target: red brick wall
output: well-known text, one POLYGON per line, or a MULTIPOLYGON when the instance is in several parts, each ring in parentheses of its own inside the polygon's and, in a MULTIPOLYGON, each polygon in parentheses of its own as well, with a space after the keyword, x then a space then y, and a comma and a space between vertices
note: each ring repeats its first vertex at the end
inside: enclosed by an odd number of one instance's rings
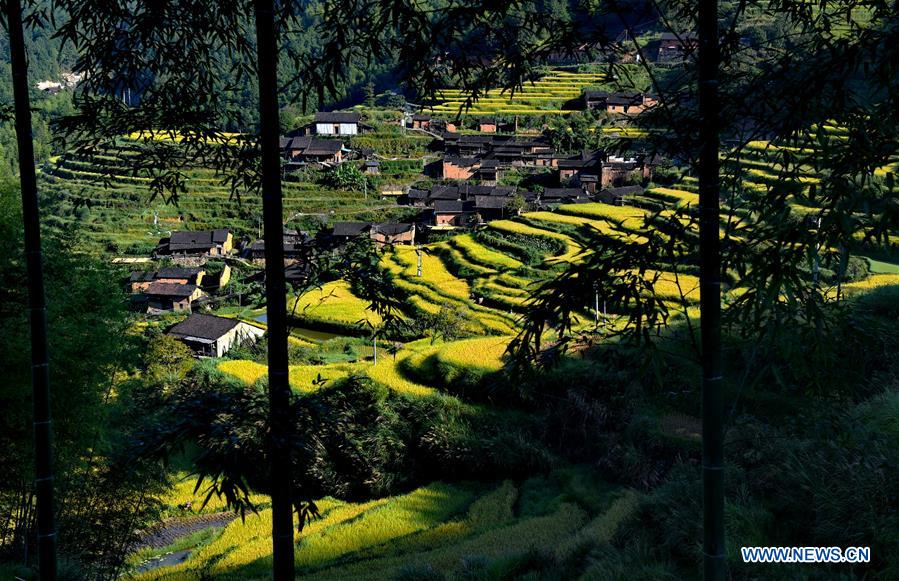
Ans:
POLYGON ((436 225, 456 225, 459 223, 460 215, 456 214, 436 214, 435 219, 436 225))
POLYGON ((442 173, 444 179, 451 179, 466 180, 472 178, 475 167, 463 168, 444 161, 442 165, 442 173))

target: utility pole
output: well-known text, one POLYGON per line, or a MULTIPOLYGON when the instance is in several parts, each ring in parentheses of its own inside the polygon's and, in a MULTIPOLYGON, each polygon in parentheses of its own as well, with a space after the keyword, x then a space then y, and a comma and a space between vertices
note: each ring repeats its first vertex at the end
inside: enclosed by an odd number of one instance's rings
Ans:
POLYGON ((257 68, 259 96, 262 198, 264 230, 268 340, 269 413, 270 485, 272 504, 273 580, 278 581, 293 581, 295 572, 294 553, 291 446, 293 427, 288 369, 286 291, 283 238, 283 209, 279 144, 280 129, 277 74, 278 52, 274 15, 274 0, 254 0, 257 50, 257 68))
POLYGON ((419 244, 416 248, 417 262, 417 276, 422 278, 422 252, 419 244))
POLYGON ((599 325, 599 295, 598 288, 595 289, 594 304, 595 326, 598 327, 599 325))
POLYGON ((816 219, 816 227, 815 234, 816 232, 815 252, 813 264, 813 284, 817 287, 819 281, 820 271, 820 249, 821 245, 819 241, 820 237, 821 218, 819 215, 816 219))
POLYGON ((37 530, 39 575, 41 580, 54 580, 57 576, 57 537, 54 501, 53 440, 50 392, 47 316, 43 274, 39 208, 31 127, 31 112, 21 6, 20 0, 6 0, 6 6, 15 110, 15 119, 23 212, 24 242, 27 276, 30 326, 34 445, 35 449, 35 487, 37 503, 37 530))
POLYGON ((718 29, 718 0, 700 0, 698 10, 698 93, 700 149, 699 153, 700 239, 700 283, 702 387, 703 558, 704 580, 709 581, 723 581, 725 577, 725 525, 724 521, 723 396, 721 337, 721 263, 719 229, 720 205, 720 174, 719 159, 720 107, 718 95, 718 71, 720 64, 718 29))

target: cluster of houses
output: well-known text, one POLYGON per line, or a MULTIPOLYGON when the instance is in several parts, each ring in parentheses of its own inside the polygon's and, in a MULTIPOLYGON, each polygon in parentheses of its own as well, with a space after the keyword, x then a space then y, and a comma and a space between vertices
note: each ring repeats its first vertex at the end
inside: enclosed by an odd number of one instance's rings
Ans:
MULTIPOLYGON (((440 230, 471 226, 516 215, 524 208, 552 207, 559 204, 598 201, 620 204, 627 198, 642 193, 641 186, 627 185, 650 178, 658 158, 647 156, 621 158, 597 150, 573 156, 558 156, 545 136, 519 136, 500 133, 512 130, 487 117, 478 121, 479 134, 459 134, 454 124, 419 113, 412 116, 411 127, 440 135, 438 143, 443 150, 436 178, 459 182, 453 185, 435 185, 426 189, 397 187, 398 202, 421 210, 416 219, 407 223, 385 222, 336 222, 328 229, 319 233, 319 237, 338 244, 363 236, 378 244, 416 244, 416 233, 423 228, 440 230), (536 192, 498 185, 508 170, 523 167, 546 168, 557 173, 559 187, 548 187, 536 192)), ((231 275, 229 266, 211 276, 205 266, 209 259, 232 257, 239 253, 244 260, 259 264, 265 261, 265 241, 249 241, 236 248, 233 233, 224 228, 204 231, 176 231, 159 241, 153 255, 174 265, 147 272, 132 272, 127 287, 137 303, 144 305, 147 313, 188 312, 188 318, 172 327, 167 333, 188 345, 197 356, 221 356, 233 346, 248 341, 254 341, 264 334, 264 329, 238 320, 193 312, 194 307, 207 301, 209 291, 226 286, 231 275)), ((335 165, 346 161, 349 153, 342 140, 369 130, 357 112, 316 113, 310 124, 281 139, 280 145, 287 172, 310 164, 335 165)), ((656 103, 649 95, 587 91, 584 95, 585 107, 627 114, 639 113, 656 103)), ((286 275, 299 279, 307 275, 302 257, 313 238, 306 232, 285 229, 283 236, 286 275)), ((371 160, 364 165, 365 173, 379 173, 379 163, 371 160)), ((665 51, 689 51, 689 45, 663 45, 665 51)))
POLYGON ((363 124, 361 114, 354 112, 316 112, 312 122, 296 130, 280 139, 280 150, 285 163, 285 171, 290 172, 304 167, 310 164, 335 165, 343 162, 350 151, 339 138, 349 138, 370 130, 370 126, 363 124))
POLYGON ((427 189, 412 188, 398 201, 423 210, 419 215, 419 224, 438 229, 473 226, 497 219, 502 219, 517 215, 523 208, 552 208, 560 204, 583 203, 598 201, 614 204, 623 204, 626 198, 641 194, 644 189, 640 186, 608 187, 594 193, 580 186, 570 187, 546 188, 541 191, 522 191, 514 187, 462 184, 458 185, 437 185, 427 189))
POLYGON ((658 103, 656 99, 648 94, 637 92, 609 92, 601 90, 584 90, 583 99, 585 109, 593 111, 604 111, 611 114, 637 115, 654 106, 658 103))
POLYGON ((446 180, 457 180, 472 181, 484 186, 496 186, 510 169, 526 167, 539 168, 551 168, 558 172, 558 185, 582 187, 592 194, 601 189, 619 186, 652 178, 652 170, 660 161, 657 156, 640 155, 627 158, 610 155, 600 150, 588 152, 573 156, 559 156, 552 148, 545 136, 521 137, 510 135, 444 134, 443 139, 444 156, 439 165, 439 178, 446 180))

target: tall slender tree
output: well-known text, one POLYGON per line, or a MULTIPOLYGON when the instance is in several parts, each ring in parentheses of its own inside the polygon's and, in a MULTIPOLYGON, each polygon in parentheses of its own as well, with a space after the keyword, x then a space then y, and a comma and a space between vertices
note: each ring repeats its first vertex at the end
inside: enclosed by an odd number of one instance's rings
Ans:
POLYGON ((294 565, 290 446, 292 429, 291 398, 288 376, 286 289, 283 252, 282 195, 280 179, 279 136, 280 132, 277 73, 278 54, 273 0, 256 0, 254 4, 257 42, 257 69, 259 92, 259 106, 264 239, 266 254, 266 296, 268 331, 268 367, 272 512, 273 516, 273 577, 277 580, 285 580, 294 578, 294 565))
POLYGON ((721 331, 721 259, 719 229, 720 199, 718 70, 719 66, 718 15, 718 0, 702 0, 699 7, 698 28, 699 43, 698 64, 698 81, 700 144, 698 171, 700 216, 699 225, 701 336, 702 366, 702 425, 703 525, 703 545, 704 579, 709 580, 723 580, 725 575, 723 452, 723 414, 721 331))
POLYGON ((7 0, 6 6, 15 107, 15 118, 23 211, 25 256, 27 264, 31 344, 34 440, 35 452, 39 571, 41 579, 55 579, 57 571, 57 535, 55 519, 52 427, 47 330, 47 313, 44 288, 39 209, 32 137, 31 113, 21 5, 19 0, 7 0))

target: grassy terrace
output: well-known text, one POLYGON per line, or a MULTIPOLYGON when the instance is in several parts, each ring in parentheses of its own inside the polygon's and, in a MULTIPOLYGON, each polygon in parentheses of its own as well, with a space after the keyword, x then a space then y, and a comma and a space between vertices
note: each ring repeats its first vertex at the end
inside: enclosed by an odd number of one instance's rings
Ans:
MULTIPOLYGON (((554 71, 536 81, 527 84, 514 94, 497 89, 489 91, 468 109, 462 111, 462 115, 542 115, 567 113, 577 108, 572 102, 578 99, 584 89, 605 81, 605 75, 598 73, 576 73, 561 71, 554 71)), ((443 101, 431 107, 431 112, 455 115, 460 110, 465 100, 460 89, 445 89, 437 95, 443 101)))
MULTIPOLYGON (((317 502, 322 516, 305 527, 296 546, 297 573, 311 579, 389 579, 416 567, 451 570, 459 566, 465 556, 474 555, 496 558, 524 555, 538 548, 564 558, 592 541, 608 542, 624 521, 634 515, 639 497, 635 492, 604 484, 585 468, 556 471, 552 476, 532 478, 519 483, 506 481, 494 484, 434 483, 405 494, 361 503, 348 503, 328 497, 317 502)), ((246 521, 236 520, 221 530, 198 540, 184 563, 136 575, 139 580, 163 579, 192 580, 212 577, 224 579, 268 579, 271 565, 271 512, 263 497, 259 514, 248 514, 246 521)), ((152 555, 136 555, 132 563, 152 555)))
MULTIPOLYGON (((50 210, 47 223, 56 228, 65 229, 68 224, 80 223, 89 245, 120 253, 144 255, 154 247, 159 238, 174 229, 200 229, 228 227, 238 235, 256 236, 261 215, 261 200, 250 196, 236 197, 222 185, 212 169, 199 167, 189 170, 185 193, 180 194, 177 204, 170 204, 161 199, 151 199, 148 179, 130 176, 127 143, 123 141, 123 147, 113 155, 106 156, 92 165, 82 160, 58 158, 41 172, 40 190, 44 202, 50 210), (106 185, 99 180, 107 173, 113 176, 106 185)), ((323 219, 384 219, 402 212, 390 202, 370 196, 366 199, 362 193, 336 190, 308 183, 284 182, 284 218, 307 216, 323 219)), ((411 168, 399 166, 389 171, 389 179, 405 176, 416 167, 413 161, 411 168)))

